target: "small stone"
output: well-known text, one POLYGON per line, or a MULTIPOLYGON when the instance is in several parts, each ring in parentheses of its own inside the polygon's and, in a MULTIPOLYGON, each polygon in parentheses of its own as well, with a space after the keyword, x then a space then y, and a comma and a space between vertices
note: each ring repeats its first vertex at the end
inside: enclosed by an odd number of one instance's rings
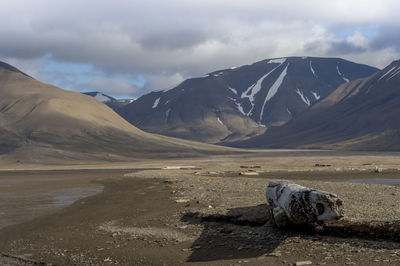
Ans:
POLYGON ((233 232, 234 231, 230 228, 225 227, 221 229, 220 232, 225 234, 229 234, 233 232))
POLYGON ((295 263, 296 266, 309 265, 313 264, 312 263, 312 261, 299 261, 295 263))
POLYGON ((191 201, 188 199, 179 199, 174 201, 177 203, 187 203, 191 201))
POLYGON ((282 256, 281 252, 277 251, 278 252, 273 252, 265 255, 268 256, 281 257, 282 256))

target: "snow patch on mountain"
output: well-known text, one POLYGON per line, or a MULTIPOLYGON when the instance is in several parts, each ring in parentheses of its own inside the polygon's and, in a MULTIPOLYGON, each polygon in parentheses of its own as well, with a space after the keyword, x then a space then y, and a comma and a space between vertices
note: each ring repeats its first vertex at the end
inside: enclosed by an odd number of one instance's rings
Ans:
POLYGON ((244 115, 248 115, 244 112, 244 110, 240 103, 235 102, 236 105, 238 110, 244 115))
POLYGON ((292 113, 291 112, 287 107, 286 110, 291 117, 292 115, 292 113))
POLYGON ((336 65, 337 72, 342 79, 346 82, 348 83, 349 81, 350 83, 349 79, 348 79, 340 72, 339 67, 340 66, 336 65))
POLYGON ((247 112, 247 116, 251 114, 251 113, 254 108, 255 95, 260 91, 262 82, 266 78, 273 72, 283 64, 283 62, 285 62, 286 58, 285 60, 276 67, 263 76, 255 83, 251 86, 244 92, 241 94, 241 98, 248 98, 252 106, 248 113, 247 112))
POLYGON ((296 89, 296 93, 300 96, 302 100, 306 105, 310 106, 310 104, 311 104, 309 99, 304 95, 303 90, 299 91, 301 90, 298 88, 296 89))
POLYGON ((168 119, 170 114, 171 108, 170 108, 166 110, 165 115, 165 123, 167 123, 168 119))
POLYGON ((317 101, 319 100, 321 96, 316 93, 318 92, 311 92, 317 101))
POLYGON ((393 67, 378 79, 378 81, 379 81, 389 74, 390 73, 395 69, 398 67, 396 66, 393 67))
POLYGON ((221 125, 225 126, 223 122, 221 121, 220 117, 217 116, 217 120, 221 125))
POLYGON ((235 88, 229 87, 227 88, 234 93, 235 95, 239 94, 237 92, 237 90, 233 89, 235 88))
POLYGON ((398 67, 395 71, 394 70, 392 75, 391 73, 391 76, 386 80, 388 81, 395 76, 400 73, 400 67, 398 67))
POLYGON ((262 120, 263 114, 266 103, 276 94, 284 79, 287 74, 287 70, 290 63, 288 63, 285 68, 281 73, 280 75, 274 83, 269 90, 267 95, 265 99, 261 110, 260 117, 260 123, 262 120))
POLYGON ((279 58, 275 59, 272 59, 268 61, 268 64, 274 63, 283 64, 286 60, 286 58, 279 58))
POLYGON ((152 108, 154 109, 155 108, 158 106, 160 100, 160 96, 159 98, 157 98, 153 104, 152 108))
POLYGON ((317 76, 314 69, 312 65, 312 61, 310 61, 309 65, 310 63, 310 69, 313 75, 317 78, 319 77, 317 76))

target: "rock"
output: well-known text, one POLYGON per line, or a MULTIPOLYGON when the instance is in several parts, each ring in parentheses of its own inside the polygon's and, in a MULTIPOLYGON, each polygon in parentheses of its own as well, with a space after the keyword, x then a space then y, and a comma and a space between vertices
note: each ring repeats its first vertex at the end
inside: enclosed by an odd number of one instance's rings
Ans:
POLYGON ((379 173, 382 172, 382 168, 381 170, 378 166, 375 166, 374 171, 375 173, 379 173))
POLYGON ((312 263, 312 261, 299 261, 295 263, 296 266, 309 265, 313 264, 312 263))
POLYGON ((248 171, 246 172, 240 172, 239 175, 252 176, 257 176, 260 174, 257 172, 248 171))
POLYGON ((243 165, 239 167, 242 168, 260 168, 262 167, 258 165, 254 165, 246 166, 248 165, 243 165))
POLYGON ((281 252, 277 251, 278 252, 274 252, 267 254, 266 255, 266 256, 281 257, 282 256, 281 252))
POLYGON ((188 199, 179 199, 174 201, 177 203, 187 203, 191 201, 188 199))
POLYGON ((284 227, 291 224, 300 225, 309 225, 313 226, 327 221, 339 219, 344 216, 345 212, 342 200, 338 198, 335 194, 301 186, 284 180, 278 180, 276 181, 271 181, 268 186, 266 192, 267 201, 273 209, 273 216, 277 226, 280 227, 284 227))

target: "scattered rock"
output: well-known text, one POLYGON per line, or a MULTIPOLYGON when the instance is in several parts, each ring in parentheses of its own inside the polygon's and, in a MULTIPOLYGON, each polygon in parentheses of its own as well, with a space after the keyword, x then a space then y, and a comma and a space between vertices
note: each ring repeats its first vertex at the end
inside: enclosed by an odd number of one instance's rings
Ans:
POLYGON ((174 201, 177 203, 187 203, 191 201, 188 199, 178 199, 174 201))
POLYGON ((240 172, 239 175, 248 176, 258 176, 259 174, 258 172, 248 171, 244 172, 240 172))
POLYGON ((313 264, 312 263, 312 261, 299 261, 295 263, 296 266, 309 265, 313 264))
POLYGON ((266 254, 266 256, 281 257, 282 256, 281 252, 277 251, 275 252, 271 252, 273 253, 266 254))

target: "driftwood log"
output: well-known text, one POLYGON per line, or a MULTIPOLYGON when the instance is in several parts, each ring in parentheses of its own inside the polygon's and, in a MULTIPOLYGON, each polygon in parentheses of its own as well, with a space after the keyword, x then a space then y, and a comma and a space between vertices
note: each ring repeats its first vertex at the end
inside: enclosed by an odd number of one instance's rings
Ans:
POLYGON ((283 227, 295 224, 296 225, 300 225, 313 226, 321 224, 325 221, 339 219, 344 216, 345 212, 342 200, 338 198, 335 194, 298 185, 285 180, 276 180, 269 183, 266 192, 267 202, 272 208, 273 215, 275 222, 278 227, 283 227))

